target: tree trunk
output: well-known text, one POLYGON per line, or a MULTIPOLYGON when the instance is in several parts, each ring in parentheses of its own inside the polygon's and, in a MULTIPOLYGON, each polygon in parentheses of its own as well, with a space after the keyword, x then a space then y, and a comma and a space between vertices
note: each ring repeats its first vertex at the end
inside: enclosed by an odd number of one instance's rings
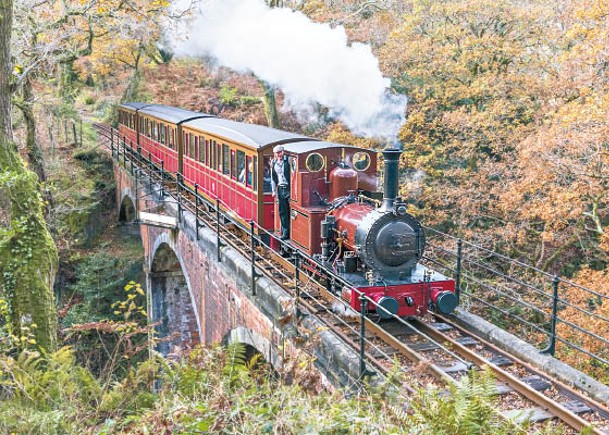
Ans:
POLYGON ((270 84, 260 79, 258 81, 262 87, 264 92, 264 96, 263 97, 265 112, 267 119, 268 126, 274 128, 280 128, 280 124, 275 98, 275 88, 270 84))
POLYGON ((21 111, 25 121, 26 127, 26 147, 29 167, 38 177, 40 182, 46 182, 46 174, 44 168, 44 164, 43 155, 37 140, 36 123, 33 108, 33 102, 32 87, 30 78, 26 77, 23 83, 22 90, 22 95, 23 99, 15 104, 21 111))
POLYGON ((60 95, 65 102, 70 104, 74 103, 75 99, 75 94, 74 83, 77 76, 74 70, 74 60, 65 62, 61 66, 60 94, 60 95))
POLYGON ((11 113, 11 102, 10 98, 11 92, 11 81, 12 67, 10 56, 10 49, 12 25, 12 0, 0 0, 0 134, 9 141, 12 141, 11 113))
POLYGON ((12 0, 0 0, 0 297, 8 301, 11 332, 18 337, 34 337, 38 346, 52 351, 56 346, 57 319, 53 299, 52 287, 57 266, 57 254, 55 245, 46 227, 42 212, 42 202, 37 176, 26 169, 12 140, 11 119, 11 75, 10 42, 12 23, 12 0))

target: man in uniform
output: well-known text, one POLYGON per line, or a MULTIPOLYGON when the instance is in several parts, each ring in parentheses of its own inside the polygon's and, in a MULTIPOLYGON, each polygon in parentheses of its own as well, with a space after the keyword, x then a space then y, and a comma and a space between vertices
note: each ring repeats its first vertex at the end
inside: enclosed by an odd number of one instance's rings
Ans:
POLYGON ((290 167, 288 159, 284 152, 284 148, 281 144, 273 147, 274 157, 271 161, 271 180, 273 196, 278 203, 278 208, 281 225, 281 240, 286 240, 289 238, 290 216, 290 208, 289 204, 290 194, 290 167))

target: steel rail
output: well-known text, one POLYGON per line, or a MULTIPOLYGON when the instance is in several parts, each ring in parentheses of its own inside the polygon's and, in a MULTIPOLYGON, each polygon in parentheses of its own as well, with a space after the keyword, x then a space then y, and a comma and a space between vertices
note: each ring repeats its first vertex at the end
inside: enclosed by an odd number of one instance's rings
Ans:
MULTIPOLYGON (((546 396, 503 369, 459 343, 450 337, 426 324, 419 322, 421 329, 443 341, 448 342, 462 357, 466 358, 481 367, 486 366, 490 368, 497 378, 528 399, 546 409, 559 419, 574 429, 580 431, 585 428, 592 429, 594 434, 602 435, 603 433, 595 428, 588 422, 563 406, 559 403, 546 396)), ((539 374, 539 370, 533 368, 513 356, 502 351, 495 346, 474 335, 478 341, 508 357, 516 363, 523 366, 532 371, 539 374)), ((447 318, 438 314, 436 317, 456 327, 468 335, 473 335, 456 325, 447 318)), ((562 384, 553 378, 550 378, 552 382, 563 387, 562 384)), ((586 403, 591 403, 591 399, 585 399, 586 403)), ((564 384, 565 389, 569 388, 564 384)), ((543 375, 546 379, 548 375, 543 375)))
POLYGON ((571 386, 553 378, 551 374, 546 373, 537 367, 529 363, 518 358, 485 339, 473 334, 463 327, 454 322, 450 318, 436 313, 435 317, 449 324, 454 328, 464 334, 469 335, 474 335, 478 341, 496 353, 507 357, 516 363, 524 367, 531 372, 538 374, 555 383, 559 388, 564 390, 578 399, 598 409, 609 417, 609 407, 602 403, 596 402, 592 399, 586 396, 581 392, 571 386))

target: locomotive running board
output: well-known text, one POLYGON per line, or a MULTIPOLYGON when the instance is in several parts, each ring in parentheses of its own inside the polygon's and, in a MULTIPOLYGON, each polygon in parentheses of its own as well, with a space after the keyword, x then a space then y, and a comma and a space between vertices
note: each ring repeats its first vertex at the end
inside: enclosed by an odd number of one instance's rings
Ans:
POLYGON ((134 223, 134 224, 138 224, 151 226, 172 229, 177 229, 177 219, 174 217, 158 214, 143 212, 138 212, 138 216, 134 223))

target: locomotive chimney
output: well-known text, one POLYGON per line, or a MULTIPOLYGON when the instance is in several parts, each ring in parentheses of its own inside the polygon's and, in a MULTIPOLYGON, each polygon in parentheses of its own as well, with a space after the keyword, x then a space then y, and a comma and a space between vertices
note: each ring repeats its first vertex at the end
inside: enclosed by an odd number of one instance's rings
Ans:
POLYGON ((392 148, 387 148, 382 151, 384 160, 384 181, 382 209, 385 211, 389 211, 393 210, 398 193, 399 158, 402 152, 400 149, 392 148))

